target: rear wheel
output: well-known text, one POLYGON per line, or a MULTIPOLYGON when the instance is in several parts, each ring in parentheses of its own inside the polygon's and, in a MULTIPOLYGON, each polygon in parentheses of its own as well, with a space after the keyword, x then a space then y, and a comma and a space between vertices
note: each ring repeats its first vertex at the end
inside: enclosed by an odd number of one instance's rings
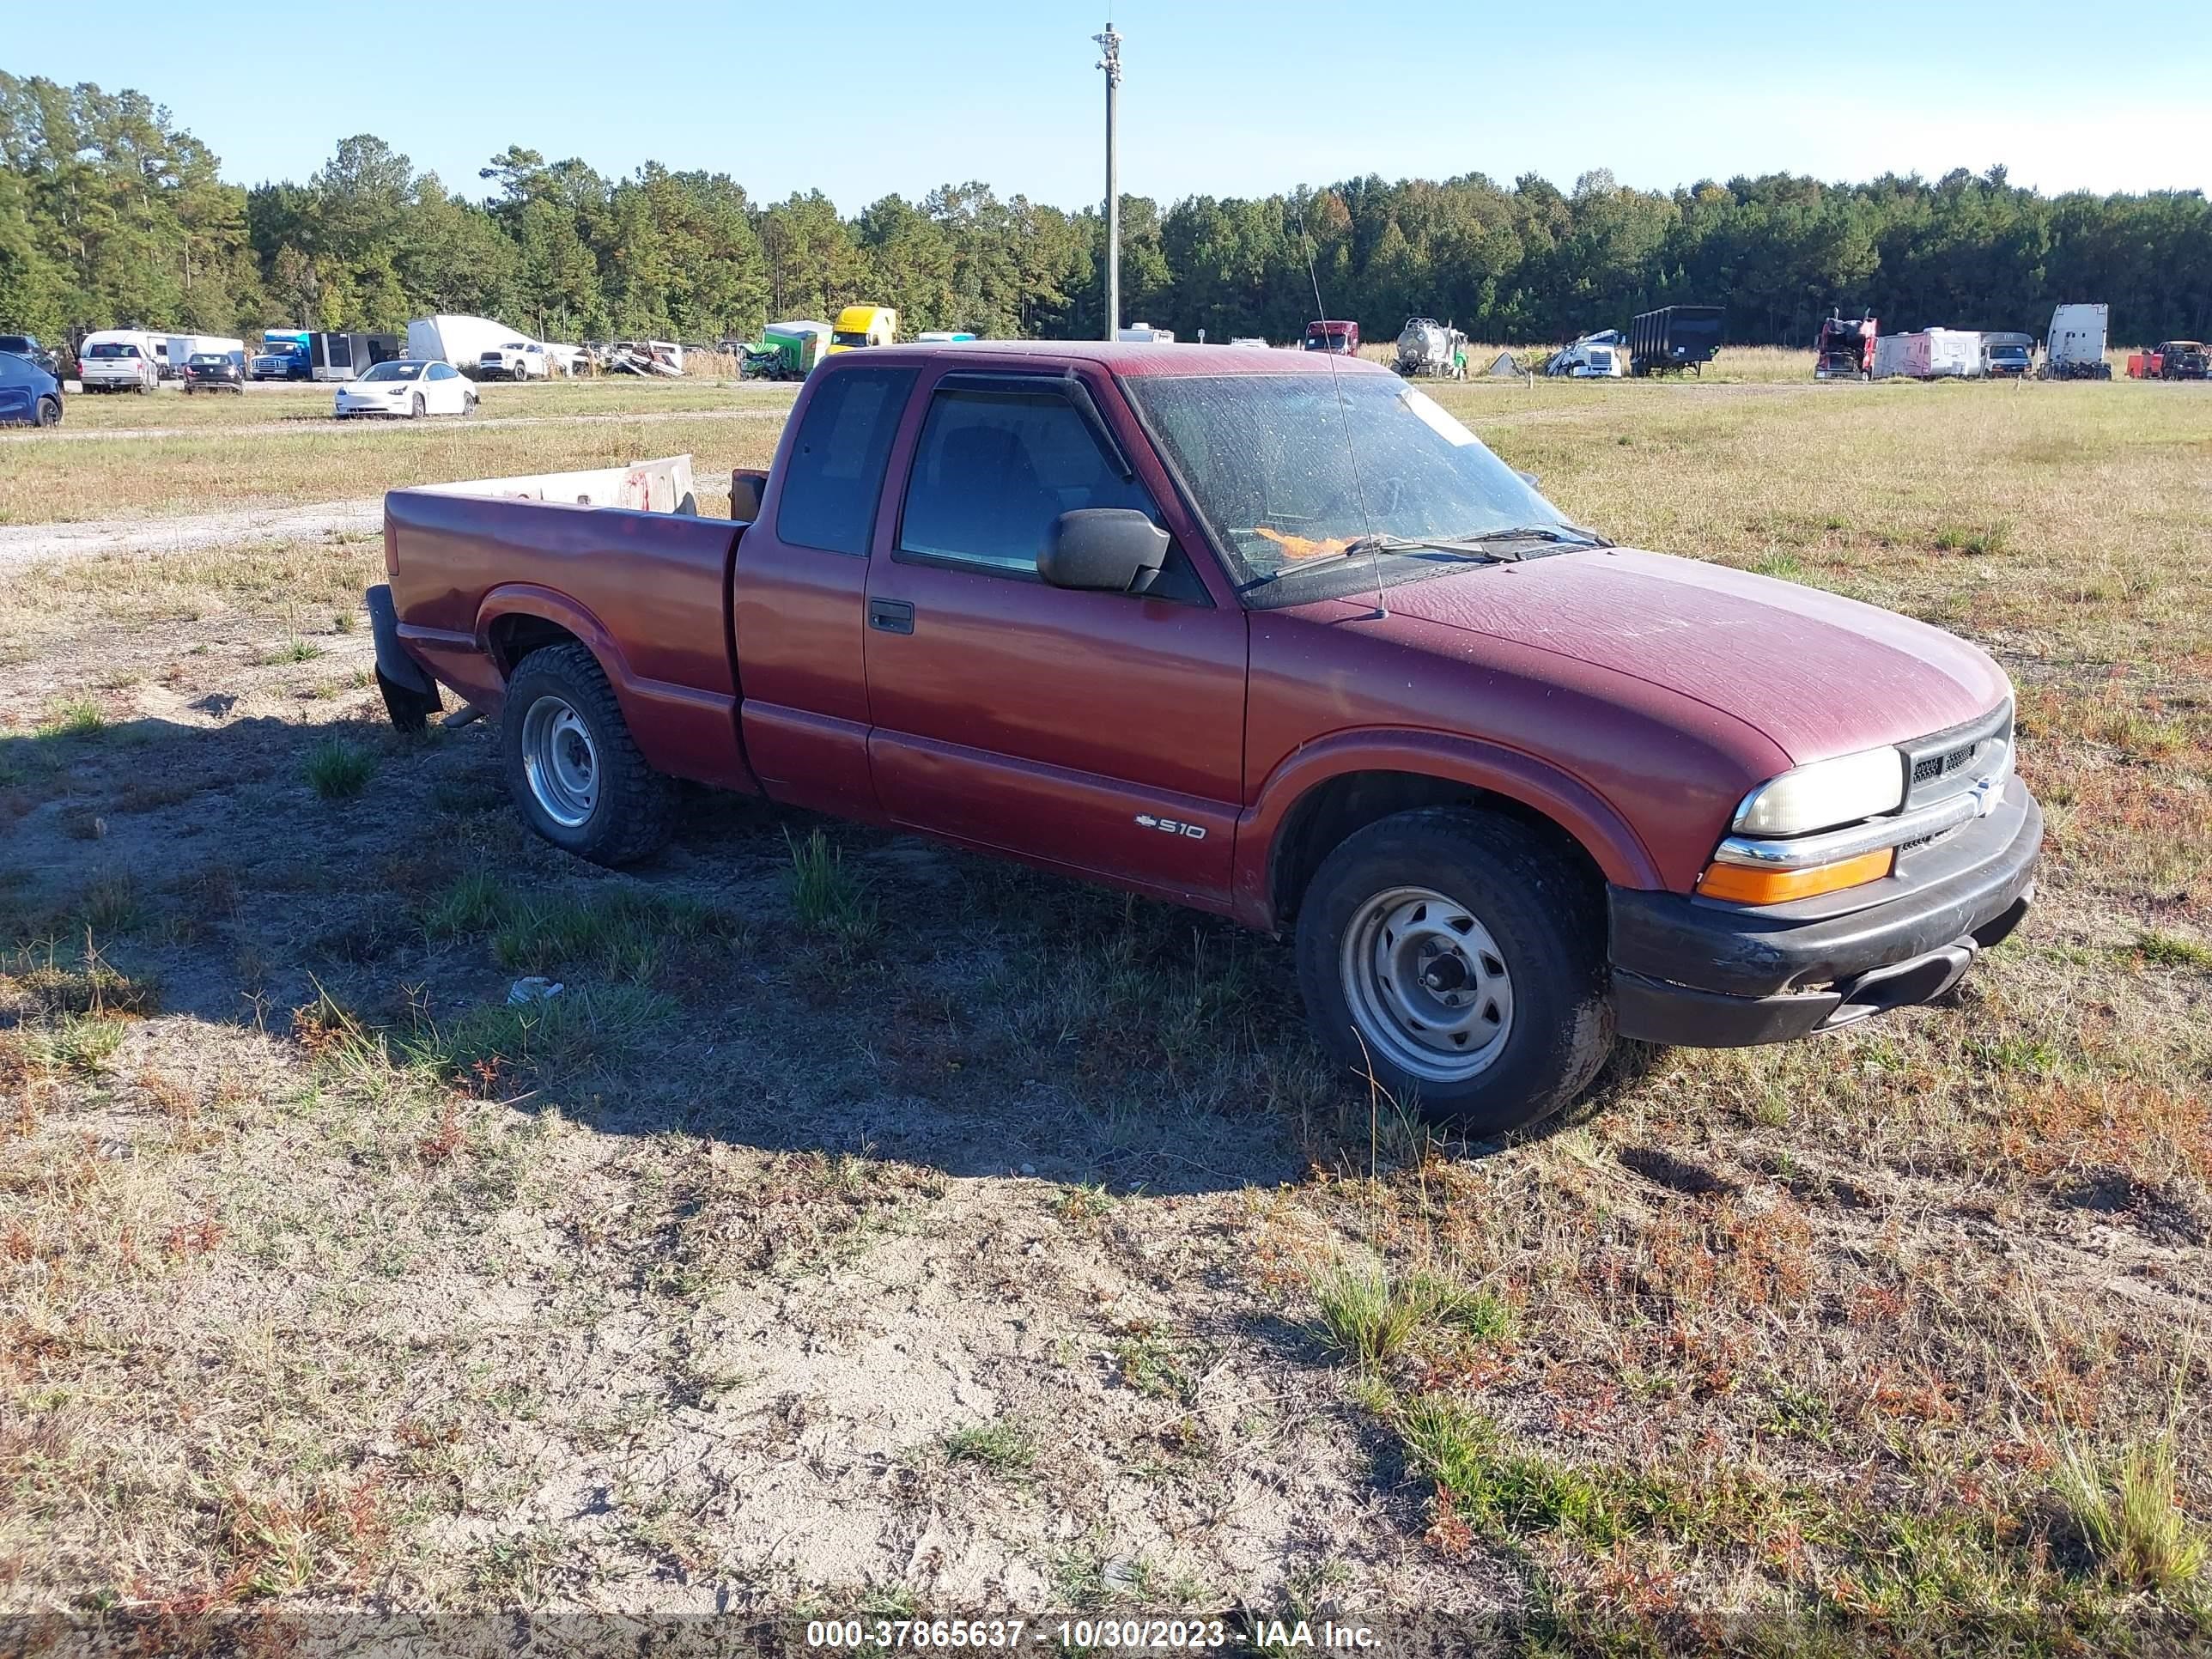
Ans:
POLYGON ((646 857, 665 842, 672 827, 672 791, 670 781, 651 770, 632 739, 612 690, 591 652, 579 642, 542 648, 526 658, 510 682, 502 719, 502 756, 510 790, 525 819, 544 838, 575 855, 605 865, 624 865, 646 857))
POLYGON ((1300 986, 1316 1036, 1334 1058, 1425 1115, 1488 1135, 1531 1123, 1571 1103, 1595 1076, 1613 1042, 1613 1018, 1603 981, 1602 915, 1591 879, 1549 840, 1516 819, 1470 808, 1440 807, 1401 813, 1354 833, 1324 860, 1301 903, 1296 940, 1300 986))

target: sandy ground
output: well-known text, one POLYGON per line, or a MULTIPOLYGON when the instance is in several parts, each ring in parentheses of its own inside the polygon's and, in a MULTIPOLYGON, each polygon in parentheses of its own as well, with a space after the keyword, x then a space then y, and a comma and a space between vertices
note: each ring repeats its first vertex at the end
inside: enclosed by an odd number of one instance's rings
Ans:
POLYGON ((256 507, 168 519, 120 519, 75 523, 0 526, 0 571, 54 560, 121 553, 146 556, 225 544, 293 540, 376 531, 381 525, 382 496, 377 496, 293 507, 256 507))

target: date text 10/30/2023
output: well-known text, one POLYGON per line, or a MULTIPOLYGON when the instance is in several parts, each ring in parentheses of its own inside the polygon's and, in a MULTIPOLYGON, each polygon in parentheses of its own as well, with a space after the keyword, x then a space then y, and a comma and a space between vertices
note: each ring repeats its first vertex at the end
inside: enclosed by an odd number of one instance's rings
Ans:
POLYGON ((1219 1620, 1153 1620, 1134 1618, 1032 1621, 1022 1619, 919 1620, 852 1619, 809 1621, 806 1643, 811 1648, 866 1650, 1016 1650, 1024 1644, 1085 1651, 1165 1652, 1218 1649, 1241 1638, 1274 1650, 1308 1649, 1327 1651, 1367 1651, 1377 1646, 1374 1632, 1364 1626, 1262 1620, 1247 1630, 1219 1620))

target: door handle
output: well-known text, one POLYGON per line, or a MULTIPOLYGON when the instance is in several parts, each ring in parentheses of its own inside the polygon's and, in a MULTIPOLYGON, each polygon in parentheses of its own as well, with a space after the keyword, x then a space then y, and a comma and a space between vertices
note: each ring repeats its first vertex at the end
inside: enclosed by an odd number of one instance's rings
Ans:
POLYGON ((871 598, 868 602, 867 618, 869 628, 896 635, 912 635, 915 628, 915 606, 909 602, 871 598))

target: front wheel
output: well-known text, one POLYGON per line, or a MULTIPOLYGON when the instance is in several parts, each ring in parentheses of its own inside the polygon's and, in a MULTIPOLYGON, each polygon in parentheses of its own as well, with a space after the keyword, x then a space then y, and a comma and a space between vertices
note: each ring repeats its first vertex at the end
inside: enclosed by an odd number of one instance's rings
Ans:
POLYGON ((632 863, 650 854, 665 841, 671 828, 672 791, 670 781, 650 769, 631 738, 611 688, 591 651, 579 642, 534 651, 524 659, 509 684, 502 716, 502 757, 510 790, 525 819, 546 840, 576 855, 609 866, 632 863))
POLYGON ((1296 946, 1301 989, 1316 1037, 1336 1060, 1429 1116, 1490 1135, 1531 1123, 1570 1104, 1595 1076, 1613 1043, 1613 1014, 1605 991, 1602 909, 1593 880, 1548 838, 1513 818, 1475 809, 1438 806, 1399 814, 1354 833, 1325 859, 1301 902, 1296 946))
POLYGON ((422 419, 426 412, 426 402, 422 394, 418 392, 411 397, 410 409, 410 419, 422 419))
POLYGON ((39 399, 34 414, 36 426, 48 428, 59 425, 62 419, 61 406, 56 399, 48 398, 39 399))

